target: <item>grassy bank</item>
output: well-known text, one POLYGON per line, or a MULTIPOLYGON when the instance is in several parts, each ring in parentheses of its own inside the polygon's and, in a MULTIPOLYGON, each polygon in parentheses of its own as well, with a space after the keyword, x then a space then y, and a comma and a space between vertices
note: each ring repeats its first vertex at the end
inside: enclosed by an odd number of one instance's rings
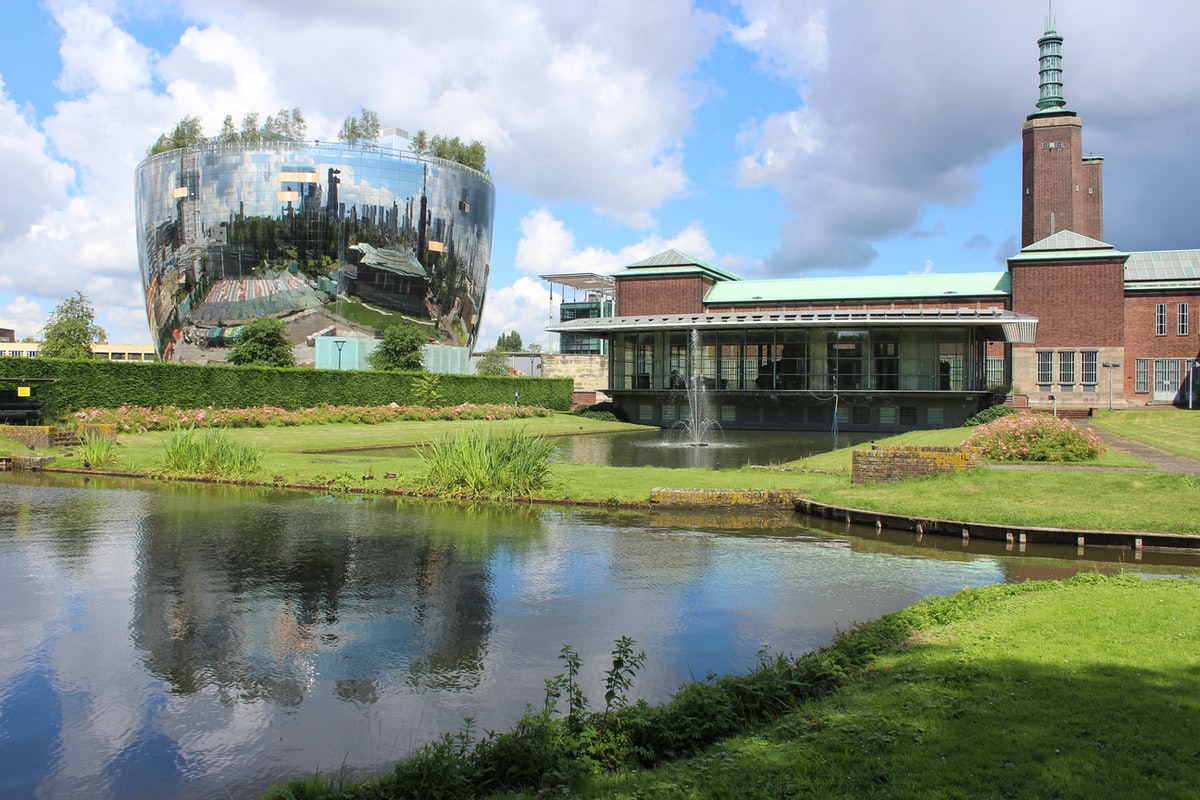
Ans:
POLYGON ((749 674, 687 684, 664 706, 634 705, 583 715, 568 707, 531 712, 509 732, 479 736, 466 731, 446 736, 375 779, 356 785, 331 776, 297 781, 272 791, 271 798, 539 797, 554 794, 585 798, 810 798, 1193 797, 1200 731, 1200 581, 1083 575, 1066 581, 997 585, 928 600, 841 635, 830 647, 799 657, 766 658, 749 674))
MULTIPOLYGON (((1022 469, 991 469, 884 484, 853 485, 850 481, 850 448, 795 461, 781 469, 743 469, 715 471, 702 469, 630 468, 553 464, 540 497, 548 500, 616 505, 646 503, 652 488, 791 490, 813 501, 900 514, 987 523, 1069 528, 1188 533, 1200 530, 1200 503, 1190 502, 1200 488, 1200 476, 1157 472, 1128 455, 1110 450, 1098 459, 1070 470, 1037 465, 1022 469), (1064 498, 1087 498, 1087 502, 1064 502, 1064 498)), ((412 489, 421 465, 413 446, 484 429, 495 432, 522 431, 541 436, 581 435, 637 430, 641 427, 565 414, 530 419, 390 422, 378 424, 329 424, 279 428, 242 428, 225 431, 229 443, 258 449, 264 456, 251 480, 267 483, 326 487, 331 490, 381 492, 412 489), (373 448, 382 446, 404 448, 387 454, 373 448)), ((1181 454, 1200 455, 1200 414, 1172 411, 1103 413, 1098 422, 1116 433, 1135 439, 1173 440, 1181 454)), ((105 469, 146 474, 157 471, 170 434, 166 432, 120 433, 116 459, 105 469)), ((961 442, 971 431, 963 429, 909 432, 880 442, 953 446, 961 442)), ((60 450, 56 465, 82 467, 82 451, 66 456, 60 450)))
POLYGON ((723 742, 702 755, 655 770, 594 780, 580 797, 724 798, 765 797, 947 798, 1050 797, 1067 798, 1194 797, 1200 732, 1200 582, 1086 577, 1065 582, 991 587, 923 603, 880 624, 899 622, 914 630, 904 646, 878 656, 870 667, 850 677, 836 695, 791 711, 764 729, 723 742))

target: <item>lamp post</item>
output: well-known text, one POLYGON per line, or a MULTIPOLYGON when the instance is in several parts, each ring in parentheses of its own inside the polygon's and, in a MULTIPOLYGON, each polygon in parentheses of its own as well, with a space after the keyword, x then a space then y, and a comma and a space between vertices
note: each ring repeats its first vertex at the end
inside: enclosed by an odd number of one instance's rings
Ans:
POLYGON ((1052 415, 1057 419, 1057 400, 1055 395, 1049 395, 1049 399, 1052 404, 1052 415))
POLYGON ((1108 410, 1113 411, 1113 377, 1112 370, 1121 366, 1121 362, 1106 361, 1103 362, 1103 366, 1108 369, 1108 381, 1109 395, 1108 410))
POLYGON ((338 362, 337 369, 340 371, 342 368, 342 351, 344 346, 346 342, 343 340, 335 340, 335 344, 337 348, 338 354, 338 362))

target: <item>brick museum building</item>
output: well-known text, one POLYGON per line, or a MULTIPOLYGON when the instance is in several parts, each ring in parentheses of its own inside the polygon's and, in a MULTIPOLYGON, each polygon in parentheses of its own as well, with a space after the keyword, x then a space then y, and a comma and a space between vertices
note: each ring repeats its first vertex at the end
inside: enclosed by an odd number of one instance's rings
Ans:
MULTIPOLYGON (((890 431, 955 426, 995 401, 1077 415, 1095 408, 1131 408, 1157 405, 1200 406, 1193 382, 1200 382, 1200 250, 1125 252, 1104 241, 1102 158, 1083 154, 1081 119, 1065 106, 1062 91, 1061 37, 1051 27, 1040 39, 1040 97, 1022 128, 1022 248, 1001 271, 975 273, 748 280, 672 249, 635 263, 602 282, 587 283, 586 303, 562 303, 559 322, 548 328, 560 335, 561 354, 607 359, 607 386, 597 386, 633 421, 670 427, 691 412, 681 397, 690 386, 704 388, 709 417, 728 428, 890 431)), ((579 276, 543 276, 566 285, 579 276)))

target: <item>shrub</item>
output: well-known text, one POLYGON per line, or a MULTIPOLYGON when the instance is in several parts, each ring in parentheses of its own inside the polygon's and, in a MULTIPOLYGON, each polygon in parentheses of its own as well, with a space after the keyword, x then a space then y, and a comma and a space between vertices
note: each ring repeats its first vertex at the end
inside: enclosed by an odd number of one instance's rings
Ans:
POLYGON ((100 469, 114 464, 117 460, 117 452, 116 443, 112 437, 94 432, 87 432, 84 436, 81 451, 82 464, 85 469, 100 469))
POLYGON ((965 441, 965 445, 978 448, 985 457, 997 461, 1071 462, 1093 460, 1103 453, 1104 449, 1095 431, 1081 429, 1068 421, 1043 414, 1023 414, 1007 415, 981 426, 965 441))
POLYGON ((996 405, 991 406, 978 412, 963 423, 963 427, 974 427, 985 424, 1009 415, 1021 413, 1018 409, 1012 406, 1001 403, 996 405))

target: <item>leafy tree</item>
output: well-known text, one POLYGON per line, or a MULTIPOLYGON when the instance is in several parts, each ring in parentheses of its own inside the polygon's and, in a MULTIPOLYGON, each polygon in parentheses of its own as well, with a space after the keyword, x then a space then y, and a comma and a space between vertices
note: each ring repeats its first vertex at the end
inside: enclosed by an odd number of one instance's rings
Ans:
POLYGON ((495 350, 511 352, 521 352, 523 349, 522 337, 518 331, 503 333, 498 337, 495 350))
POLYGON ((226 115, 223 121, 222 126, 217 138, 221 142, 234 142, 239 141, 239 134, 233 123, 232 115, 226 115))
POLYGON ((162 134, 148 152, 148 156, 167 151, 191 146, 206 141, 202 132, 200 118, 189 114, 179 121, 171 132, 162 134))
POLYGON ((338 134, 338 139, 349 143, 368 142, 378 142, 380 135, 380 127, 377 113, 364 108, 358 117, 346 117, 342 127, 338 134))
POLYGON ((275 116, 268 116, 261 131, 261 138, 265 141, 281 141, 298 142, 303 141, 306 135, 306 122, 300 108, 294 108, 290 110, 281 108, 275 116))
POLYGON ((386 328, 382 342, 367 357, 367 362, 373 369, 389 371, 418 371, 424 369, 422 348, 426 340, 425 334, 420 328, 410 323, 404 323, 386 328))
POLYGON ((476 364, 476 374, 486 376, 506 376, 511 374, 507 354, 498 348, 483 352, 476 364))
POLYGON ((429 138, 424 130, 418 130, 410 141, 411 150, 419 155, 428 155, 456 162, 480 171, 486 171, 486 147, 475 139, 468 144, 462 142, 459 137, 449 138, 438 135, 429 138))
POLYGON ((286 325, 275 317, 259 317, 244 325, 235 340, 226 359, 228 363, 236 365, 259 365, 283 367, 296 366, 291 343, 285 337, 286 325))
POLYGON ((74 296, 63 301, 51 313, 43 329, 43 343, 40 349, 41 356, 60 358, 87 359, 92 357, 91 344, 106 342, 105 331, 94 323, 94 310, 84 295, 79 291, 74 296))

